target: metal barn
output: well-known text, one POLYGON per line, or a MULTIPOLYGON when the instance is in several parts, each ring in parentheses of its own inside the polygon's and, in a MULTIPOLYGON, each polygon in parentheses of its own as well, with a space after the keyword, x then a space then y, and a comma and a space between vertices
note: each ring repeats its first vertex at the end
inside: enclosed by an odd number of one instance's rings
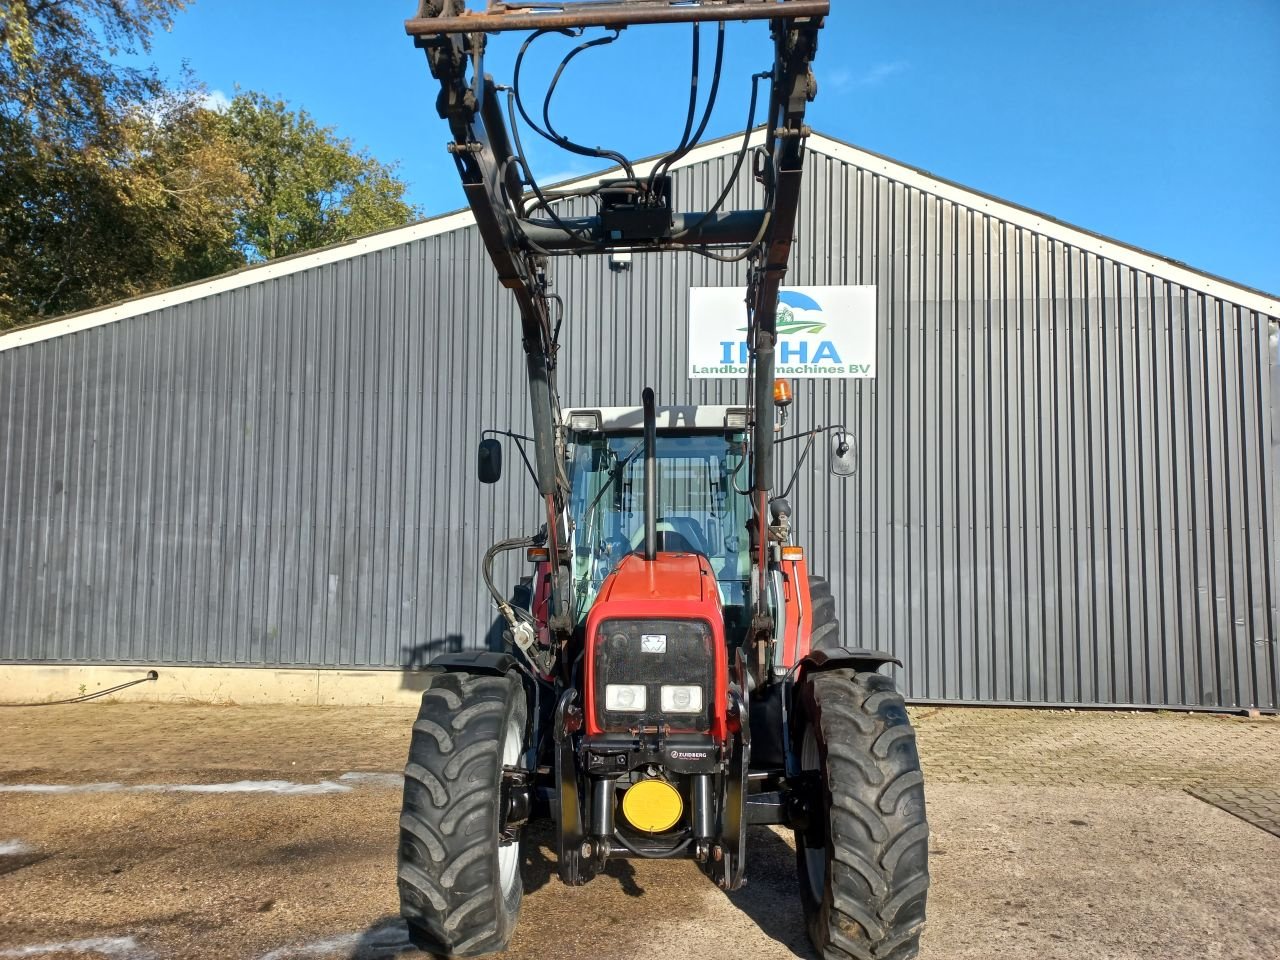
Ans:
MULTIPOLYGON (((806 463, 796 494, 798 539, 808 547, 811 568, 833 579, 849 641, 897 652, 908 697, 922 702, 1276 709, 1280 704, 1277 652, 1277 329, 1280 301, 815 133, 789 284, 876 286, 876 378, 797 382, 798 424, 845 422, 856 436, 861 470, 843 483, 806 463)), ((91 666, 164 665, 174 672, 244 668, 397 678, 439 651, 489 643, 494 616, 479 582, 478 561, 489 543, 534 525, 536 499, 517 469, 492 488, 474 481, 474 448, 483 427, 528 423, 516 312, 493 276, 468 212, 0 336, 0 675, 7 692, 31 691, 35 676, 70 678, 91 666)), ((738 403, 741 383, 687 377, 688 288, 742 284, 741 268, 673 253, 619 264, 569 258, 554 263, 555 287, 568 301, 561 380, 567 404, 634 404, 647 383, 664 403, 738 403)), ((682 205, 699 210, 730 175, 738 138, 703 145, 674 170, 682 205)))

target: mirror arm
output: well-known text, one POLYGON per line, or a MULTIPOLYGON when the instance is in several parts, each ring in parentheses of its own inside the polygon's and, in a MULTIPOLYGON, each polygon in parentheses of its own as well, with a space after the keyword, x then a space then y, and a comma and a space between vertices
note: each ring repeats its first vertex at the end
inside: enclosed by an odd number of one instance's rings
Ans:
POLYGON ((787 486, 779 496, 786 499, 797 480, 801 468, 812 448, 816 435, 832 433, 838 431, 847 435, 848 432, 843 424, 817 427, 805 432, 795 434, 776 440, 775 445, 798 439, 807 439, 787 486))
POLYGON ((523 447, 523 441, 533 442, 533 438, 509 431, 494 429, 484 429, 481 434, 482 439, 487 435, 492 434, 506 436, 516 441, 516 447, 526 467, 527 472, 537 486, 537 478, 534 469, 523 447))
MULTIPOLYGON (((808 439, 800 455, 788 484, 779 496, 784 499, 788 497, 797 479, 801 468, 812 448, 816 436, 823 428, 807 432, 808 439)), ((790 439, 797 438, 804 435, 797 435, 790 439)))

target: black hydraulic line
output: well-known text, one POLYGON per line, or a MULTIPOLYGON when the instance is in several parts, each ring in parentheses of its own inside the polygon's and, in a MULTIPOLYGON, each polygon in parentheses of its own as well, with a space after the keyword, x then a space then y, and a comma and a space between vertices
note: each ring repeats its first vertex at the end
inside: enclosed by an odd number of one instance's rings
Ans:
POLYGON ((686 129, 679 146, 655 165, 649 177, 649 188, 651 192, 654 183, 659 175, 666 172, 675 163, 686 155, 701 139, 706 129, 718 98, 718 91, 721 78, 725 43, 725 25, 722 20, 719 24, 716 57, 713 69, 712 82, 704 112, 696 131, 691 134, 690 127, 695 110, 698 81, 696 55, 698 50, 697 27, 695 22, 695 55, 689 113, 686 122, 686 129))
MULTIPOLYGON (((574 142, 560 135, 550 128, 544 129, 532 120, 524 106, 520 90, 520 81, 523 59, 529 47, 535 40, 552 33, 558 33, 570 37, 580 35, 581 30, 576 31, 564 29, 546 29, 537 31, 526 38, 518 54, 513 68, 512 87, 518 112, 533 131, 555 145, 576 154, 610 160, 623 168, 629 178, 634 178, 634 171, 628 158, 619 152, 598 148, 591 148, 574 142)), ((600 38, 580 45, 570 52, 561 62, 544 102, 544 121, 546 121, 550 98, 560 74, 572 58, 584 50, 596 46, 613 42, 618 37, 616 31, 613 37, 600 38)))
POLYGON ((745 249, 737 253, 729 254, 715 253, 704 246, 690 247, 691 251, 707 258, 726 263, 733 263, 754 258, 757 255, 768 229, 771 218, 772 211, 767 211, 762 220, 760 230, 745 249))
MULTIPOLYGON (((685 125, 676 151, 687 148, 690 141, 697 104, 697 96, 700 78, 699 72, 701 51, 700 24, 694 21, 692 32, 692 41, 690 79, 690 92, 685 125)), ((663 165, 655 164, 655 172, 663 165)), ((653 180, 651 175, 650 186, 652 186, 653 180)))
POLYGON ((531 547, 541 546, 547 540, 546 527, 533 536, 511 538, 497 542, 487 550, 482 559, 481 569, 482 577, 498 608, 508 620, 514 614, 514 610, 507 598, 494 582, 492 570, 493 561, 499 553, 531 547))
MULTIPOLYGON (((749 101, 748 118, 744 131, 742 145, 737 154, 734 166, 717 200, 702 217, 706 218, 712 217, 718 213, 736 184, 743 163, 750 149, 750 138, 755 122, 755 114, 757 106, 759 82, 769 75, 761 73, 752 76, 752 87, 749 101)), ((696 220, 684 229, 689 232, 696 232, 702 225, 702 220, 696 220)), ((676 231, 673 235, 673 240, 684 238, 682 231, 676 231)))
POLYGON ((550 104, 561 77, 571 60, 584 51, 598 46, 612 44, 620 35, 616 30, 614 35, 586 42, 573 49, 561 62, 548 86, 543 105, 543 119, 546 131, 552 136, 554 143, 564 149, 579 155, 604 159, 613 159, 626 169, 629 177, 633 175, 628 159, 620 153, 599 147, 591 148, 570 139, 557 131, 552 125, 549 115, 550 104))
MULTIPOLYGON (((576 231, 562 218, 556 213, 534 177, 525 155, 512 105, 519 106, 513 90, 509 89, 507 95, 511 134, 514 142, 515 154, 518 164, 523 170, 526 181, 538 202, 537 206, 546 211, 556 226, 572 239, 584 245, 588 245, 593 242, 591 238, 576 231)), ((526 228, 523 235, 538 253, 544 254, 549 253, 526 228)))
POLYGON ((106 689, 84 694, 78 696, 59 700, 21 703, 0 703, 0 708, 13 708, 38 707, 73 704, 91 701, 142 683, 158 680, 159 675, 156 670, 148 670, 145 676, 118 684, 106 689))
POLYGON ((653 388, 646 387, 642 394, 644 442, 644 459, 645 465, 644 482, 645 538, 644 558, 648 561, 656 561, 657 545, 657 474, 656 451, 656 421, 655 398, 653 388))
POLYGON ((687 836, 671 849, 659 852, 646 852, 636 847, 620 834, 615 832, 610 839, 616 841, 635 856, 646 859, 665 859, 675 857, 682 853, 689 847, 693 840, 693 836, 687 836))

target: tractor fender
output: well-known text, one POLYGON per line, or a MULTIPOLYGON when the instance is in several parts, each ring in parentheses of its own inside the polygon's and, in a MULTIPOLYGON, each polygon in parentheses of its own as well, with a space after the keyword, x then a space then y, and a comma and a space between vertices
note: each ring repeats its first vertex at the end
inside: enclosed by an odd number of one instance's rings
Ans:
POLYGON ((520 671, 520 665, 512 655, 500 651, 478 650, 467 650, 443 654, 432 660, 428 666, 429 669, 453 673, 457 672, 501 677, 512 671, 520 671))
POLYGON ((514 673, 520 680, 526 695, 528 720, 527 739, 524 762, 529 769, 536 768, 538 761, 538 746, 542 740, 542 728, 544 720, 541 706, 544 694, 542 686, 514 656, 503 651, 474 649, 446 653, 434 658, 427 666, 428 671, 465 674, 475 676, 503 677, 514 673))
POLYGON ((796 666, 794 678, 781 702, 781 728, 775 749, 783 755, 787 776, 799 776, 798 744, 795 739, 797 732, 794 715, 798 707, 799 695, 806 676, 840 668, 851 668, 859 672, 877 672, 886 664, 891 663, 901 667, 903 662, 892 653, 866 648, 844 647, 823 647, 806 654, 796 666))
POLYGON ((813 650, 802 658, 797 667, 797 683, 804 674, 816 673, 838 668, 852 668, 861 672, 876 672, 886 664, 903 665, 901 660, 889 652, 865 648, 843 647, 827 647, 813 650))

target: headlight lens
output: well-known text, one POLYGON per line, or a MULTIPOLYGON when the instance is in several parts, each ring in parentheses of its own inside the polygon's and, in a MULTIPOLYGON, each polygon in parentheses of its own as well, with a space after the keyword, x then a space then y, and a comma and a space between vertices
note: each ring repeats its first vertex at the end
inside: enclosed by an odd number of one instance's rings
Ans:
POLYGON ((643 712, 646 708, 646 689, 644 685, 634 684, 607 684, 605 691, 605 707, 607 711, 630 712, 643 712))
POLYGON ((702 711, 703 705, 702 687, 695 685, 662 685, 661 690, 661 705, 663 713, 698 713, 702 711))

